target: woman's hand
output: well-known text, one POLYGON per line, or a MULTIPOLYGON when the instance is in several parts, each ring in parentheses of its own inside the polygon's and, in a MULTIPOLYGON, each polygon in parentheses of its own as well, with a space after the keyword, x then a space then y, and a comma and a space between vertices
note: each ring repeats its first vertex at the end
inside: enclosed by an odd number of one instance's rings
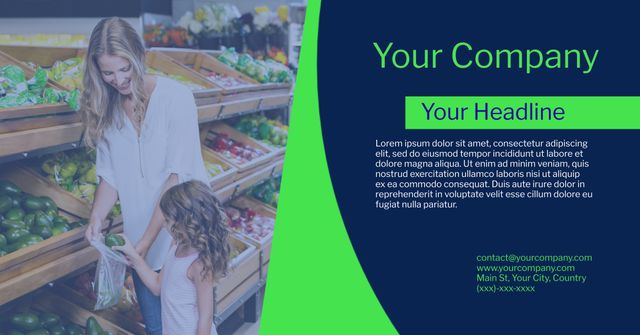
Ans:
POLYGON ((88 242, 98 239, 101 233, 102 227, 103 225, 102 220, 96 218, 92 218, 94 219, 91 219, 87 228, 85 231, 85 237, 88 242))
POLYGON ((111 210, 118 198, 117 191, 108 183, 104 181, 101 177, 95 193, 95 197, 90 216, 89 223, 85 232, 85 238, 90 242, 95 239, 99 238, 104 222, 106 219, 108 214, 111 210))

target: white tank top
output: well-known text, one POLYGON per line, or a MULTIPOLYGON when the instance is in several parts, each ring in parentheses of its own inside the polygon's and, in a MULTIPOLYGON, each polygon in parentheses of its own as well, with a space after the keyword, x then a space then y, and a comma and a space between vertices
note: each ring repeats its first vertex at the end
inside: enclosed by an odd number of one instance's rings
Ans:
MULTIPOLYGON (((175 245, 170 248, 169 253, 166 258, 162 271, 161 302, 163 335, 196 335, 198 316, 196 286, 187 276, 188 268, 198 257, 198 253, 183 257, 176 257, 176 247, 175 245)), ((214 324, 210 335, 217 335, 214 324)), ((209 298, 213 299, 212 294, 209 298)))

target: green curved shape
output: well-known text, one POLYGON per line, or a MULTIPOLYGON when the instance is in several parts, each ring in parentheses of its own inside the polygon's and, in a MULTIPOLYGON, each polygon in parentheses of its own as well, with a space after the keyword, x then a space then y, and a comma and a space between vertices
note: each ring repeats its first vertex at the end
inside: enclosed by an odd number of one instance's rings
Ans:
POLYGON ((295 89, 277 218, 260 330, 260 334, 333 334, 397 334, 370 286, 356 256, 341 218, 330 179, 323 145, 317 94, 317 43, 320 1, 312 0, 308 4, 304 29, 299 72, 295 89))

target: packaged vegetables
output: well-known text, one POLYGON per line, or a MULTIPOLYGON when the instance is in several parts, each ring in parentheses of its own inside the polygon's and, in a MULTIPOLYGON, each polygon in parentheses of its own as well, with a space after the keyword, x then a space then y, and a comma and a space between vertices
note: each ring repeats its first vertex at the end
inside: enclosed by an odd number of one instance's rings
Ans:
POLYGON ((35 70, 34 76, 28 80, 26 80, 24 71, 19 67, 11 64, 0 67, 0 108, 8 108, 33 105, 44 104, 67 103, 71 109, 78 110, 78 91, 61 91, 53 88, 47 87, 47 72, 43 69, 39 67, 35 70))
POLYGON ((187 86, 192 90, 202 90, 206 88, 198 84, 194 83, 187 78, 181 75, 171 75, 150 67, 148 67, 146 71, 149 74, 167 77, 178 81, 187 86))
POLYGON ((287 83, 291 82, 293 77, 291 72, 288 67, 280 63, 270 60, 263 61, 255 59, 248 54, 238 54, 234 48, 226 48, 218 57, 219 60, 229 66, 236 69, 261 83, 287 83))
POLYGON ((252 196, 265 203, 273 207, 277 207, 278 200, 281 180, 281 176, 276 178, 272 178, 268 180, 263 183, 253 187, 249 192, 252 196))
POLYGON ((241 118, 232 126, 237 130, 253 138, 266 143, 269 145, 277 147, 282 147, 286 145, 288 136, 288 128, 286 125, 282 125, 279 121, 269 119, 262 115, 248 115, 241 118))
POLYGON ((207 76, 208 79, 215 84, 221 87, 229 89, 230 88, 239 88, 244 87, 251 86, 251 84, 239 79, 214 72, 210 72, 207 76))
POLYGON ((221 154, 235 164, 243 164, 252 160, 265 154, 265 152, 259 149, 257 149, 230 138, 228 134, 222 133, 218 133, 210 129, 205 140, 205 145, 209 148, 221 154))
POLYGON ((249 207, 239 207, 233 205, 226 207, 226 212, 228 219, 227 221, 230 228, 255 240, 260 241, 268 237, 274 230, 275 219, 258 214, 257 211, 249 207))
POLYGON ((206 169, 209 174, 210 178, 220 174, 224 172, 225 170, 223 166, 219 164, 210 162, 205 160, 204 162, 205 166, 206 169))
POLYGON ((58 208, 54 201, 47 197, 39 197, 23 192, 14 184, 8 181, 0 180, 0 257, 7 254, 38 243, 49 238, 63 233, 86 224, 84 220, 71 223, 64 217, 58 214, 58 208))
MULTIPOLYGON (((82 81, 84 65, 84 59, 80 57, 73 57, 68 59, 55 61, 51 68, 45 70, 49 79, 54 80, 63 85, 73 90, 78 89, 82 89, 82 81)), ((31 62, 27 64, 34 70, 38 68, 38 65, 31 62)))

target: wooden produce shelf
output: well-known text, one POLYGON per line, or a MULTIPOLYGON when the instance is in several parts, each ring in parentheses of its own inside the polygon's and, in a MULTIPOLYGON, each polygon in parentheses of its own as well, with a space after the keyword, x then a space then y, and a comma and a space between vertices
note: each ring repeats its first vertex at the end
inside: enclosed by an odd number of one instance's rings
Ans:
MULTIPOLYGON (((29 117, 69 112, 70 110, 68 106, 64 103, 59 103, 57 104, 48 104, 32 105, 8 108, 0 108, 0 120, 29 117)), ((35 71, 31 69, 23 63, 11 56, 0 51, 0 66, 9 65, 14 65, 21 68, 24 72, 27 79, 29 79, 34 75, 35 71)), ((58 89, 64 89, 64 88, 50 81, 48 81, 46 86, 58 89)))
POLYGON ((253 92, 249 93, 238 94, 230 96, 226 96, 224 101, 219 103, 202 105, 198 105, 198 118, 200 123, 204 123, 234 117, 245 114, 262 111, 288 107, 290 104, 292 94, 287 92, 275 94, 271 92, 253 92))
POLYGON ((179 75, 200 86, 204 87, 204 89, 196 90, 193 91, 194 96, 198 105, 203 104, 210 104, 220 102, 222 95, 222 89, 207 79, 199 73, 194 71, 183 65, 175 61, 171 58, 159 52, 153 51, 148 51, 146 54, 146 58, 145 62, 147 67, 163 72, 170 75, 179 75))
MULTIPOLYGON (((27 46, 0 46, 0 51, 1 51, 13 57, 19 61, 25 63, 31 62, 43 68, 49 68, 53 66, 56 61, 63 61, 71 58, 78 57, 85 58, 87 48, 61 47, 27 46)), ((75 89, 75 87, 71 87, 51 79, 48 80, 56 86, 67 90, 75 89)))
MULTIPOLYGON (((248 278, 237 286, 227 295, 220 299, 216 299, 214 310, 214 319, 217 321, 220 315, 227 314, 229 309, 233 308, 234 305, 238 305, 245 302, 240 300, 245 296, 247 292, 251 292, 252 289, 257 290, 261 278, 260 277, 259 270, 251 274, 248 278)), ((217 291, 216 296, 217 298, 217 291)))
POLYGON ((95 305, 96 301, 86 297, 81 293, 63 283, 57 283, 52 290, 53 294, 76 305, 84 310, 91 311, 98 316, 115 324, 125 330, 134 334, 145 334, 144 326, 137 322, 132 316, 132 314, 125 314, 117 311, 112 308, 97 311, 93 311, 95 305))
MULTIPOLYGON (((259 85, 265 90, 270 90, 287 89, 291 89, 292 85, 291 83, 264 83, 259 85)), ((221 51, 207 50, 208 51, 204 51, 207 55, 211 56, 217 60, 217 58, 221 53, 221 51)), ((227 68, 235 71, 236 70, 232 68, 226 64, 225 64, 221 62, 223 66, 227 67, 227 68)))
POLYGON ((81 121, 79 113, 71 112, 70 113, 66 113, 28 118, 13 119, 0 122, 0 134, 14 133, 28 130, 58 126, 80 122, 81 121))
POLYGON ((237 169, 226 162, 222 160, 217 156, 212 154, 209 150, 205 150, 203 146, 202 152, 203 160, 210 163, 222 165, 224 172, 209 178, 210 187, 215 190, 220 189, 234 181, 237 173, 237 169))
POLYGON ((13 154, 23 153, 54 146, 64 144, 75 142, 79 142, 84 128, 81 122, 57 126, 46 128, 28 130, 24 131, 0 134, 0 156, 7 156, 13 154))
MULTIPOLYGON (((29 311, 40 313, 45 312, 52 313, 61 317, 65 322, 69 322, 78 326, 84 331, 86 327, 86 322, 89 317, 93 316, 103 329, 114 335, 128 335, 133 334, 122 329, 118 324, 110 322, 91 312, 83 309, 75 305, 67 300, 52 293, 50 289, 44 289, 16 300, 10 304, 0 306, 0 313, 3 315, 10 315, 14 313, 29 311)), ((6 331, 6 329, 1 330, 6 331)))
MULTIPOLYGON (((276 216, 276 211, 256 199, 247 197, 240 197, 230 202, 230 206, 238 208, 250 208, 256 212, 260 216, 271 218, 275 220, 276 216)), ((265 264, 269 263, 273 236, 273 232, 270 233, 262 239, 256 239, 247 235, 241 231, 235 231, 235 233, 239 235, 244 239, 256 247, 262 254, 261 262, 265 264)))
POLYGON ((88 318, 93 316, 104 330, 110 332, 114 335, 130 335, 135 334, 124 329, 118 324, 104 318, 100 315, 85 309, 49 291, 46 291, 42 293, 41 297, 34 302, 34 306, 43 310, 53 312, 80 326, 84 327, 88 318))
MULTIPOLYGON (((215 296, 216 298, 215 303, 217 304, 234 291, 239 286, 246 282, 249 279, 259 270, 260 262, 260 258, 255 246, 254 246, 239 236, 231 236, 230 241, 233 247, 241 251, 239 255, 234 258, 230 263, 230 269, 226 277, 222 278, 214 287, 215 296)), ((252 284, 257 284, 257 279, 256 281, 252 284)))
POLYGON ((201 140, 205 145, 205 149, 230 165, 236 167, 238 171, 238 179, 261 166, 267 164, 272 161, 276 154, 271 152, 267 147, 246 135, 223 123, 211 123, 200 126, 200 136, 201 140), (206 146, 206 141, 216 137, 213 133, 222 134, 226 134, 230 139, 249 147, 262 152, 262 155, 256 157, 246 162, 240 163, 217 152, 206 146))
MULTIPOLYGON (((31 193, 50 197, 59 207, 72 214, 82 218, 89 218, 92 206, 92 204, 77 197, 72 193, 67 191, 38 172, 36 166, 20 164, 15 166, 0 174, 0 176, 13 182, 24 191, 31 193)), ((114 221, 120 221, 122 218, 115 218, 114 221)))
POLYGON ((85 266, 97 260, 99 255, 98 251, 94 247, 87 246, 87 247, 52 261, 35 269, 0 283, 0 305, 10 301, 35 290, 55 280, 65 276, 75 270, 85 266))
POLYGON ((278 167, 283 165, 283 161, 281 160, 260 169, 254 172, 215 192, 216 195, 221 202, 226 202, 241 194, 252 186, 268 179, 275 175, 274 173, 278 171, 278 167))
POLYGON ((246 83, 246 85, 228 88, 222 87, 224 95, 234 94, 244 92, 264 90, 266 88, 253 79, 235 70, 230 68, 216 58, 198 50, 189 50, 171 49, 168 48, 164 49, 154 49, 170 57, 176 61, 199 73, 208 79, 209 73, 215 73, 220 74, 237 79, 246 83))
MULTIPOLYGON (((53 237, 30 247, 24 248, 4 256, 0 257, 0 305, 33 291, 48 283, 64 276, 97 260, 98 253, 84 238, 86 225, 53 237)), ((121 220, 115 224, 111 231, 117 233, 122 232, 121 220)))
POLYGON ((263 109, 272 109, 281 107, 289 105, 291 101, 292 95, 291 93, 281 93, 277 94, 271 94, 263 96, 261 101, 260 108, 263 109))

